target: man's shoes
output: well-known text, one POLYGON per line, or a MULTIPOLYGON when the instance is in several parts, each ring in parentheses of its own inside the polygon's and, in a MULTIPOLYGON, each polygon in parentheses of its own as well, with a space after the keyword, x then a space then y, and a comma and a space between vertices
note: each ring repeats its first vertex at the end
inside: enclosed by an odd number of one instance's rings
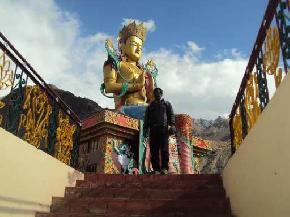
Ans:
POLYGON ((153 171, 155 170, 147 172, 147 174, 152 175, 160 175, 161 174, 160 171, 153 171))
POLYGON ((168 170, 166 169, 162 169, 161 171, 161 175, 167 175, 168 174, 168 170))
POLYGON ((151 171, 147 172, 147 174, 151 175, 160 174, 160 171, 151 171))

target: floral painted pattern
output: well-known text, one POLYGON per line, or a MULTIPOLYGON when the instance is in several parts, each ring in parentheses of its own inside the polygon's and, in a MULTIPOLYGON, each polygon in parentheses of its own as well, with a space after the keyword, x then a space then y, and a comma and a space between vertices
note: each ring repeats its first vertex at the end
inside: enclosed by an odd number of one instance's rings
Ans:
MULTIPOLYGON (((107 144, 104 147, 104 173, 107 174, 119 174, 121 173, 120 166, 118 162, 116 153, 113 152, 113 144, 114 140, 112 138, 108 138, 107 140, 107 144)), ((115 140, 116 144, 120 144, 122 142, 116 139, 115 140)))

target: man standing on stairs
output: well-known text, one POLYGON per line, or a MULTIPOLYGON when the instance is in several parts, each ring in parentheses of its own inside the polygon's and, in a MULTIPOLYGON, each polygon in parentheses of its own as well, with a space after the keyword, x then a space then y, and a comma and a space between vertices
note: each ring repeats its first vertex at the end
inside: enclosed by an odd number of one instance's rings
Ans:
POLYGON ((162 98, 163 94, 163 90, 160 88, 154 88, 154 94, 155 100, 148 106, 145 113, 144 124, 144 135, 147 136, 149 131, 149 137, 151 160, 152 165, 155 174, 168 174, 169 150, 168 142, 169 134, 175 134, 175 119, 173 110, 170 102, 166 101, 162 98), (160 166, 159 151, 161 152, 161 164, 160 166))

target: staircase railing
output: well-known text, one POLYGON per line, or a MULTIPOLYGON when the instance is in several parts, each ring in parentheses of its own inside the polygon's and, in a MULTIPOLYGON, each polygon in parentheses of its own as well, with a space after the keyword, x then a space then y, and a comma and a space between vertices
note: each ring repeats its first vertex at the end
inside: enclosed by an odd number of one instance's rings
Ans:
POLYGON ((54 91, 50 87, 35 70, 15 48, 4 35, 0 31, 0 126, 15 135, 25 140, 32 145, 44 151, 70 166, 77 167, 78 155, 78 143, 81 123, 78 117, 54 91))
POLYGON ((289 14, 290 4, 290 0, 269 0, 269 2, 264 16, 247 66, 235 101, 231 111, 229 123, 230 125, 231 140, 232 152, 235 152, 254 125, 260 115, 267 105, 275 91, 288 71, 289 67, 290 51, 290 28, 289 23, 290 19, 289 14))

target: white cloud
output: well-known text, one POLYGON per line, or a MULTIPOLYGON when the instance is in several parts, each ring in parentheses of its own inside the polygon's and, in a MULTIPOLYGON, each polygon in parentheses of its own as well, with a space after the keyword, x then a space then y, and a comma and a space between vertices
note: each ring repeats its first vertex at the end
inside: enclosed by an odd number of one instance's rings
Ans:
POLYGON ((231 55, 235 58, 240 58, 241 56, 240 50, 239 52, 237 48, 233 48, 232 50, 231 48, 231 55))
POLYGON ((243 75, 247 60, 239 58, 227 59, 209 63, 207 62, 197 61, 194 56, 178 55, 169 50, 161 49, 160 50, 146 54, 145 59, 153 58, 156 62, 159 71, 158 84, 164 90, 165 98, 172 102, 177 113, 187 113, 194 117, 211 118, 215 118, 220 115, 229 114, 235 98, 243 75))
POLYGON ((192 41, 188 41, 187 44, 187 45, 189 49, 192 54, 198 54, 205 49, 200 47, 199 47, 196 43, 192 41))
MULTIPOLYGON (((70 13, 61 11, 56 5, 53 0, 39 1, 30 0, 26 1, 20 1, 0 0, 0 22, 1 30, 47 82, 52 83, 60 88, 71 91, 76 95, 93 99, 101 105, 113 107, 113 100, 106 98, 100 94, 99 88, 103 78, 102 66, 107 57, 104 47, 105 40, 109 35, 101 32, 85 37, 80 36, 80 27, 78 19, 70 13)), ((212 118, 229 113, 240 84, 246 64, 246 60, 238 56, 238 50, 232 50, 231 58, 222 58, 214 62, 203 62, 192 55, 188 55, 188 49, 181 55, 167 49, 162 49, 144 54, 143 62, 149 58, 155 59, 159 70, 158 84, 164 91, 166 99, 171 101, 177 113, 187 113, 195 117, 212 118)), ((199 53, 204 49, 190 40, 186 45, 194 55, 199 53)), ((150 31, 154 31, 156 27, 153 20, 146 21, 150 31)))
POLYGON ((70 13, 61 11, 56 5, 53 0, 39 1, 29 0, 31 1, 16 1, 2 0, 0 3, 0 24, 2 32, 41 75, 47 83, 52 83, 61 88, 72 92, 79 96, 90 98, 94 100, 103 106, 113 106, 113 102, 100 94, 99 87, 102 81, 102 66, 106 56, 104 45, 105 39, 110 36, 104 33, 99 33, 85 37, 81 37, 79 33, 79 21, 70 13))
POLYGON ((218 60, 229 58, 231 58, 232 60, 232 58, 236 59, 241 58, 245 58, 240 51, 236 48, 231 48, 233 49, 225 49, 221 51, 214 55, 214 57, 218 60))
POLYGON ((123 18, 123 20, 121 24, 123 26, 128 24, 134 21, 138 24, 143 23, 146 28, 148 32, 154 32, 156 30, 156 26, 155 21, 151 19, 146 21, 141 21, 137 19, 127 18, 123 18))

